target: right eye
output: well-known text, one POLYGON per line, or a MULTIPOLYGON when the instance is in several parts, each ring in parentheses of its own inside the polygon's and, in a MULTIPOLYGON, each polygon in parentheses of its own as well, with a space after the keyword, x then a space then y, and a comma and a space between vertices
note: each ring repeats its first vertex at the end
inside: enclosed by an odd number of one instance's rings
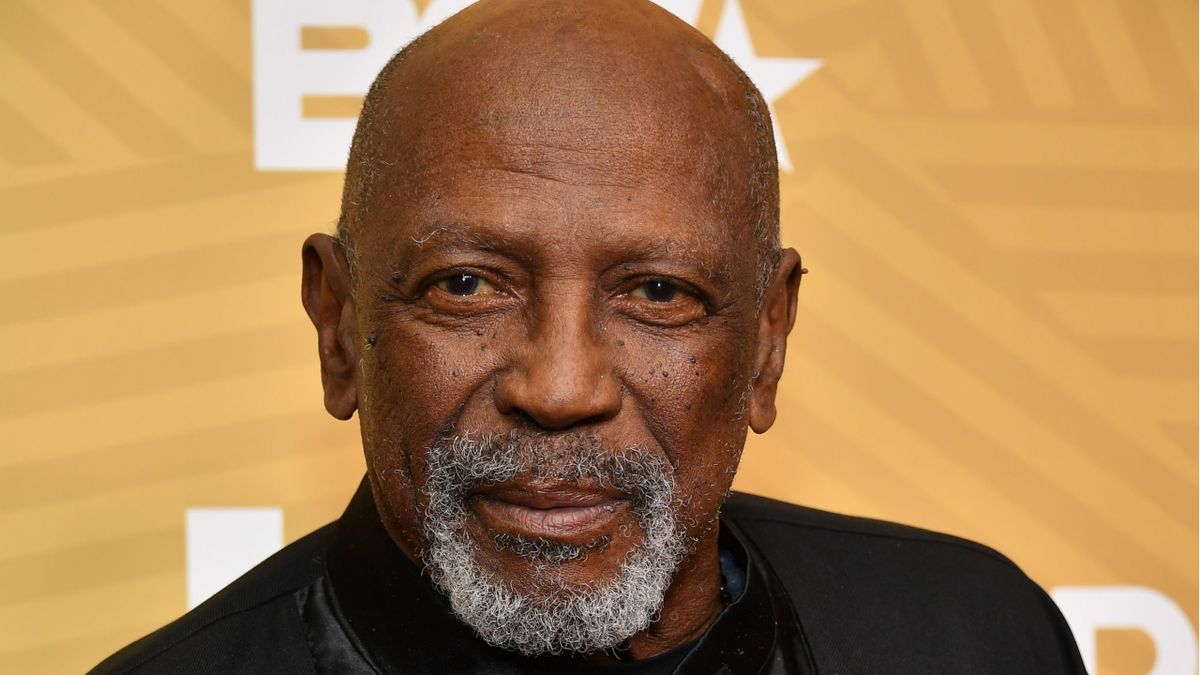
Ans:
POLYGON ((459 272, 438 281, 435 286, 439 289, 451 295, 463 297, 497 292, 495 287, 478 275, 465 272, 459 272))

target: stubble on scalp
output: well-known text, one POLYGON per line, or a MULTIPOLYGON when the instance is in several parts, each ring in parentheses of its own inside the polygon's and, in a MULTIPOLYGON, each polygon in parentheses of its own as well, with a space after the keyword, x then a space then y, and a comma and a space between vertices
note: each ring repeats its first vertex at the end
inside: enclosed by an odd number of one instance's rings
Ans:
POLYGON ((636 447, 613 451, 602 447, 596 436, 576 433, 549 446, 540 435, 515 432, 506 435, 475 438, 466 433, 445 437, 428 450, 423 526, 427 544, 422 556, 436 585, 449 599, 455 614, 490 644, 529 655, 568 652, 590 653, 613 648, 648 627, 655 619, 680 562, 690 551, 695 541, 684 535, 676 519, 678 501, 673 473, 664 457, 636 447), (534 570, 526 586, 518 587, 489 573, 479 560, 488 550, 488 543, 476 541, 463 527, 470 511, 466 500, 474 487, 513 480, 518 477, 597 481, 629 495, 643 536, 622 561, 613 580, 591 584, 572 584, 561 577, 558 567, 609 545, 600 539, 584 547, 527 539, 495 539, 490 545, 502 545, 529 561, 534 570))

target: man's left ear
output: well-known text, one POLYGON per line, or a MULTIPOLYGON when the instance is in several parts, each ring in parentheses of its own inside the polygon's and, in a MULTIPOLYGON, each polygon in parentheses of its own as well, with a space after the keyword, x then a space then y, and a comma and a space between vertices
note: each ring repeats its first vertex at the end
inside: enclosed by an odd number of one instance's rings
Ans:
POLYGON ((749 402, 749 426, 757 433, 764 433, 773 425, 777 412, 775 401, 778 383, 783 373, 788 336, 794 324, 797 304, 798 289, 802 276, 807 271, 802 268, 800 255, 792 248, 782 250, 779 263, 764 293, 759 318, 753 382, 749 402))

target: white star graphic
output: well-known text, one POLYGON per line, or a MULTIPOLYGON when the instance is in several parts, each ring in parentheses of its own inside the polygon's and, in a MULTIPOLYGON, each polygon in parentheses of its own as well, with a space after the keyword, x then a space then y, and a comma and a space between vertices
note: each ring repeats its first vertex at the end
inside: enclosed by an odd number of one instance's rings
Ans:
POLYGON ((702 7, 703 0, 652 0, 657 4, 682 20, 693 26, 697 24, 702 7))
MULTIPOLYGON (((767 103, 773 120, 777 120, 774 109, 774 102, 815 71, 822 63, 821 59, 757 57, 739 0, 726 0, 716 31, 715 43, 737 62, 759 89, 767 103)), ((792 164, 777 121, 774 125, 774 136, 780 168, 788 172, 792 172, 792 164)))

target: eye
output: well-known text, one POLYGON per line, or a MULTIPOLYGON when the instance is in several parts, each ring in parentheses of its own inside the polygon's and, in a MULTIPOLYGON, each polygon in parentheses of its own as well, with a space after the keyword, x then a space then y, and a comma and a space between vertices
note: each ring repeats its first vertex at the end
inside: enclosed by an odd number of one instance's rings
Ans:
POLYGON ((682 326, 702 318, 707 312, 705 303, 691 285, 668 278, 644 278, 622 296, 620 302, 625 312, 631 317, 645 323, 665 327, 682 326))
POLYGON ((486 293, 492 293, 497 290, 488 282, 477 275, 464 272, 452 274, 436 283, 437 288, 449 294, 457 296, 469 296, 486 293))
POLYGON ((660 279, 656 279, 644 283, 635 288, 631 293, 632 297, 643 298, 658 303, 668 303, 675 299, 679 294, 680 290, 678 286, 668 281, 660 279))

